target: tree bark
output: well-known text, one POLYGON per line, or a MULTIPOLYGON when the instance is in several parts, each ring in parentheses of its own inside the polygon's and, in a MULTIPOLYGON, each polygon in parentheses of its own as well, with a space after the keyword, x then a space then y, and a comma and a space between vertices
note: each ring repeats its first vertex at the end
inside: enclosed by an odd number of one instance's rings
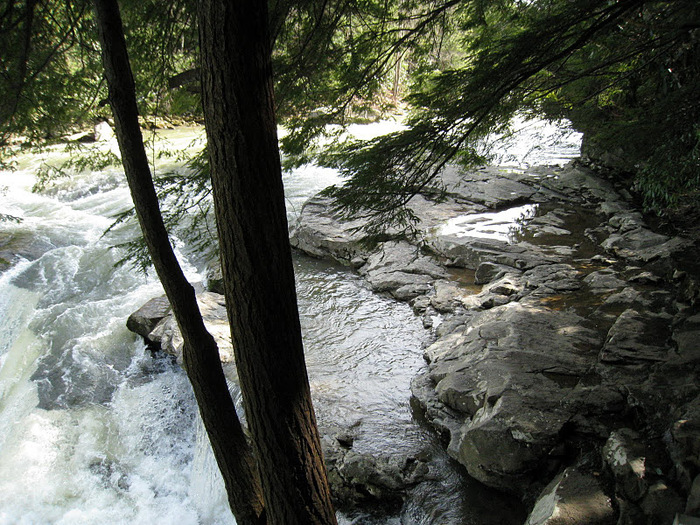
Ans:
POLYGON ((336 519, 332 508, 304 359, 278 149, 270 57, 271 51, 266 0, 201 0, 199 13, 203 102, 227 308, 246 413, 258 459, 268 522, 282 525, 335 524, 336 519))
POLYGON ((198 307, 194 290, 185 277, 173 252, 160 212, 139 124, 134 82, 130 67, 117 0, 94 0, 102 49, 103 61, 123 164, 140 225, 157 273, 168 297, 184 340, 183 360, 195 394, 201 415, 226 486, 230 505, 239 525, 257 525, 264 522, 263 501, 255 460, 240 423, 223 374, 216 343, 205 327, 198 307))

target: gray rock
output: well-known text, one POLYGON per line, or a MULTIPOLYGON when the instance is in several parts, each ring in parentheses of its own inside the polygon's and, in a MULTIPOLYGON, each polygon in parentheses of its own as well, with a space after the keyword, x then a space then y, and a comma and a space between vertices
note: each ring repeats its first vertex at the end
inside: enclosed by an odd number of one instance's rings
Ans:
POLYGON ((525 525, 614 525, 618 520, 611 500, 602 488, 599 478, 591 474, 582 472, 574 468, 567 468, 553 480, 541 493, 527 520, 525 525))
POLYGON ((526 411, 520 409, 512 412, 507 412, 497 406, 489 409, 481 409, 470 423, 464 425, 460 435, 453 435, 448 448, 450 455, 464 465, 471 476, 488 486, 521 495, 535 479, 534 473, 541 465, 556 442, 554 438, 559 432, 566 419, 562 414, 535 409, 526 411))
MULTIPOLYGON (((28 228, 26 229, 18 225, 8 226, 2 222, 4 231, 0 231, 0 272, 8 268, 19 260, 24 259, 32 261, 38 259, 45 253, 56 248, 56 245, 50 240, 42 236, 38 236, 35 232, 28 228)), ((22 286, 22 280, 20 276, 14 280, 17 286, 22 286)))
POLYGON ((660 362, 668 359, 669 351, 666 343, 667 333, 659 328, 668 324, 668 320, 659 314, 643 313, 633 309, 628 309, 621 314, 610 329, 600 356, 601 362, 618 364, 648 362, 660 362))
POLYGON ((526 288, 535 289, 540 294, 550 294, 574 291, 580 289, 582 285, 579 271, 569 264, 548 264, 534 267, 523 274, 526 288))
POLYGON ((371 287, 376 292, 388 292, 392 293, 401 289, 397 298, 409 299, 425 293, 430 289, 431 278, 425 275, 409 273, 401 271, 381 271, 366 274, 365 278, 371 287))
MULTIPOLYGON (((178 326, 171 312, 168 300, 164 296, 150 301, 129 318, 127 325, 129 329, 141 335, 149 342, 159 346, 161 350, 176 357, 178 363, 182 364, 182 356, 183 340, 178 326)), ((197 295, 197 300, 205 325, 217 342, 222 363, 228 363, 233 362, 233 350, 224 299, 222 295, 212 292, 204 292, 197 295)))
POLYGON ((147 339, 153 330, 163 319, 171 314, 171 308, 167 297, 165 295, 152 299, 128 317, 126 325, 129 330, 147 339))
POLYGON ((613 234, 601 243, 602 248, 609 252, 638 264, 648 264, 654 261, 662 260, 658 269, 664 271, 670 271, 670 262, 675 254, 680 253, 690 246, 690 241, 678 237, 672 238, 654 232, 642 226, 633 229, 625 230, 626 223, 621 220, 620 233, 613 234))
POLYGON ((378 292, 388 292, 400 299, 407 300, 428 293, 434 280, 447 277, 447 271, 431 257, 420 253, 419 248, 404 241, 390 241, 380 244, 377 250, 367 258, 366 263, 359 270, 373 289, 378 292))
POLYGON ((521 272, 512 267, 493 263, 488 261, 480 263, 476 270, 475 277, 475 284, 486 284, 498 279, 510 273, 515 273, 520 274, 521 272))
POLYGON ((421 282, 417 283, 413 283, 404 285, 397 288, 391 292, 391 295, 399 301, 408 301, 415 298, 423 296, 429 293, 432 289, 431 285, 427 282, 421 282))
POLYGON ((689 492, 688 497, 686 502, 685 513, 691 515, 700 516, 700 475, 697 475, 693 481, 689 492))
POLYGON ((510 297, 520 293, 523 291, 523 287, 517 278, 515 279, 508 276, 505 276, 491 283, 484 287, 484 291, 493 294, 510 297))
POLYGON ((432 478, 427 458, 422 455, 400 455, 381 456, 354 451, 351 444, 349 445, 337 436, 334 441, 324 437, 322 441, 328 476, 334 499, 340 507, 349 507, 368 503, 383 504, 400 504, 409 489, 422 482, 432 478))
POLYGON ((94 125, 94 140, 99 142, 102 141, 107 141, 111 140, 114 136, 114 132, 110 124, 106 121, 100 121, 94 125))
POLYGON ((546 458, 550 450, 559 442, 562 425, 577 413, 600 412, 620 404, 620 397, 595 396, 580 380, 595 362, 600 341, 592 331, 581 326, 581 318, 570 312, 559 312, 530 308, 516 302, 472 315, 467 325, 441 337, 425 351, 429 362, 428 377, 435 385, 435 399, 424 398, 421 403, 432 406, 433 414, 426 414, 431 421, 435 414, 444 419, 443 406, 451 413, 462 414, 463 422, 457 431, 453 426, 449 430, 451 438, 448 452, 465 466, 472 476, 490 486, 517 493, 546 458))
POLYGON ((551 254, 543 249, 539 249, 532 244, 524 243, 510 244, 504 240, 452 235, 440 235, 429 240, 430 245, 435 252, 451 262, 455 266, 472 269, 477 269, 484 261, 512 267, 521 270, 528 269, 543 264, 560 262, 565 256, 551 254))
POLYGON ((672 525, 700 525, 700 517, 697 517, 685 514, 676 514, 672 525))
POLYGON ((645 285, 656 285, 661 284, 663 280, 660 276, 656 275, 651 272, 647 271, 643 271, 632 276, 628 280, 632 283, 637 283, 645 285))
POLYGON ((365 235, 355 230, 362 225, 361 221, 343 221, 334 213, 332 199, 316 196, 309 200, 304 206, 296 225, 294 226, 290 240, 292 246, 309 255, 321 258, 330 258, 348 265, 352 262, 363 258, 365 251, 360 244, 365 235))
POLYGON ((681 415, 671 426, 670 433, 672 438, 671 447, 676 463, 678 469, 696 472, 700 469, 700 396, 697 396, 694 400, 688 403, 681 413, 681 415))
POLYGON ((593 272, 586 276, 583 280, 590 288, 599 293, 623 288, 628 285, 626 282, 618 277, 615 271, 608 269, 593 272))
POLYGON ((618 491, 625 499, 635 502, 639 501, 646 494, 648 489, 645 452, 638 433, 630 429, 622 429, 612 432, 603 449, 603 458, 613 474, 616 481, 618 491))
POLYGON ((625 287, 624 289, 610 295, 604 299, 604 305, 615 308, 623 307, 623 311, 638 303, 641 306, 649 306, 649 300, 644 299, 641 292, 632 287, 625 287))
POLYGON ((681 324, 674 329, 672 336, 673 341, 676 343, 677 347, 678 360, 683 363, 697 363, 700 359, 700 313, 687 319, 681 324))
POLYGON ((474 203, 482 204, 492 209, 497 208, 502 208, 510 204, 523 202, 529 200, 536 192, 535 188, 531 185, 524 183, 525 177, 520 178, 515 172, 503 168, 489 167, 483 168, 466 173, 457 167, 451 166, 446 168, 442 175, 442 179, 446 190, 451 196, 474 203))
POLYGON ((554 190, 558 193, 567 196, 577 202, 591 202, 596 203, 606 201, 618 202, 619 198, 613 186, 607 181, 595 175, 593 171, 579 167, 575 163, 571 163, 555 172, 555 177, 547 177, 541 181, 543 185, 554 190))
POLYGON ((206 280, 206 287, 208 291, 224 295, 224 284, 223 275, 220 263, 218 259, 216 259, 209 264, 205 270, 206 280))
POLYGON ((443 280, 439 280, 434 283, 435 294, 430 297, 430 304, 437 312, 444 313, 454 312, 458 308, 464 305, 473 294, 461 287, 455 282, 443 280))
POLYGON ((684 501, 672 487, 663 481, 658 481, 649 487, 647 494, 640 505, 645 517, 646 523, 672 523, 676 514, 682 512, 684 507, 684 501))

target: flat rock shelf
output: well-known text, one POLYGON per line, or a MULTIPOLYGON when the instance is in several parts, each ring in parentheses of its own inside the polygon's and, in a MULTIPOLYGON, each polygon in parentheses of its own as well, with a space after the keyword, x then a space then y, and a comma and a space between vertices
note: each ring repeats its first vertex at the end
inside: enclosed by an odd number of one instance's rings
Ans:
MULTIPOLYGON (((536 167, 528 170, 489 167, 467 172, 450 166, 441 174, 447 197, 438 202, 419 194, 408 204, 420 221, 414 238, 390 231, 385 241, 368 248, 357 221, 340 221, 330 199, 316 195, 305 204, 290 237, 294 247, 307 255, 339 262, 354 269, 373 291, 409 304, 431 334, 423 352, 427 366, 419 370, 411 382, 412 400, 422 418, 442 436, 447 453, 481 484, 523 501, 528 510, 527 525, 591 523, 671 523, 675 516, 700 513, 700 397, 698 393, 700 323, 697 274, 683 265, 699 247, 693 240, 652 231, 630 201, 609 182, 574 162, 564 167, 536 167)), ((354 431, 351 422, 326 443, 326 455, 336 494, 347 504, 363 499, 358 494, 374 493, 375 499, 399 500, 417 485, 435 479, 435 463, 421 453, 385 458, 353 451, 354 431)), ((132 316, 129 328, 178 356, 178 330, 157 299, 132 316)), ((215 334, 225 322, 221 298, 209 292, 199 296, 215 334)), ((230 361, 230 345, 223 340, 222 362, 230 361)))
POLYGON ((372 289, 408 303, 434 333, 423 353, 429 367, 412 381, 412 392, 427 421, 444 434, 448 453, 478 481, 521 498, 531 510, 526 524, 581 523, 671 523, 676 513, 697 514, 700 479, 700 401, 698 386, 700 324, 697 275, 680 263, 698 248, 692 240, 651 231, 640 212, 612 184, 574 162, 564 167, 537 167, 529 170, 489 167, 469 172, 450 167, 441 175, 448 197, 439 203, 419 194, 409 205, 420 220, 417 237, 408 240, 399 235, 367 251, 354 223, 338 221, 332 202, 317 196, 306 205, 292 236, 292 244, 309 255, 334 259, 355 268, 372 289))

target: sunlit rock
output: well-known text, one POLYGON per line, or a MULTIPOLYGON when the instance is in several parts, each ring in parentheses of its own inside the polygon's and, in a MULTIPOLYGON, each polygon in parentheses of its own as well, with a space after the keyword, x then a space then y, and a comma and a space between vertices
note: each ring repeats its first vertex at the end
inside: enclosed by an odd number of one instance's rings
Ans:
POLYGON ((611 498, 605 491, 599 477, 591 473, 586 473, 574 468, 567 468, 553 480, 541 493, 527 520, 526 525, 578 525, 582 524, 593 525, 613 525, 617 523, 617 517, 611 498))

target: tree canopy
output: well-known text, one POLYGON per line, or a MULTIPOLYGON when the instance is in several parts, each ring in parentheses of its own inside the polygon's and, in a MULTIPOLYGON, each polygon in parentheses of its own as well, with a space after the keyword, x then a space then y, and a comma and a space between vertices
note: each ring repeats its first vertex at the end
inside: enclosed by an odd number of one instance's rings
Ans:
POLYGON ((331 190, 345 215, 363 214, 377 230, 389 222, 406 227, 413 218, 403 205, 414 195, 433 186, 437 174, 448 161, 472 165, 482 162, 480 143, 495 131, 505 131, 515 115, 569 118, 576 129, 585 132, 587 144, 595 144, 600 151, 618 152, 625 161, 621 168, 638 170, 638 187, 649 206, 657 209, 674 204, 684 193, 697 192, 700 169, 700 98, 698 94, 700 19, 698 3, 684 0, 665 2, 639 0, 608 1, 579 0, 575 2, 535 1, 462 2, 452 7, 461 55, 444 69, 419 74, 407 99, 410 109, 406 130, 366 143, 348 142, 320 155, 321 163, 339 168, 348 177, 345 185, 331 190))
MULTIPOLYGON (((333 192, 345 214, 365 215, 376 227, 390 223, 406 225, 412 220, 402 205, 414 194, 429 187, 445 162, 459 162, 472 165, 484 162, 479 145, 489 134, 506 130, 515 115, 537 115, 552 119, 567 118, 585 135, 585 152, 617 159, 617 167, 637 174, 637 186, 650 208, 661 210, 698 189, 700 34, 700 7, 692 0, 659 1, 655 0, 502 0, 362 1, 312 2, 297 0, 269 1, 277 116, 289 132, 280 140, 288 166, 313 161, 340 168, 348 182, 333 192), (341 125, 398 109, 407 111, 406 130, 370 143, 337 143, 330 150, 317 148, 341 125)), ((100 69, 91 11, 84 2, 11 1, 0 15, 0 39, 5 50, 0 79, 5 96, 0 103, 0 125, 5 141, 9 132, 35 137, 53 137, 91 118, 104 117, 105 88, 100 69)), ((142 114, 202 116, 198 92, 196 15, 193 1, 125 0, 122 6, 142 114)))

